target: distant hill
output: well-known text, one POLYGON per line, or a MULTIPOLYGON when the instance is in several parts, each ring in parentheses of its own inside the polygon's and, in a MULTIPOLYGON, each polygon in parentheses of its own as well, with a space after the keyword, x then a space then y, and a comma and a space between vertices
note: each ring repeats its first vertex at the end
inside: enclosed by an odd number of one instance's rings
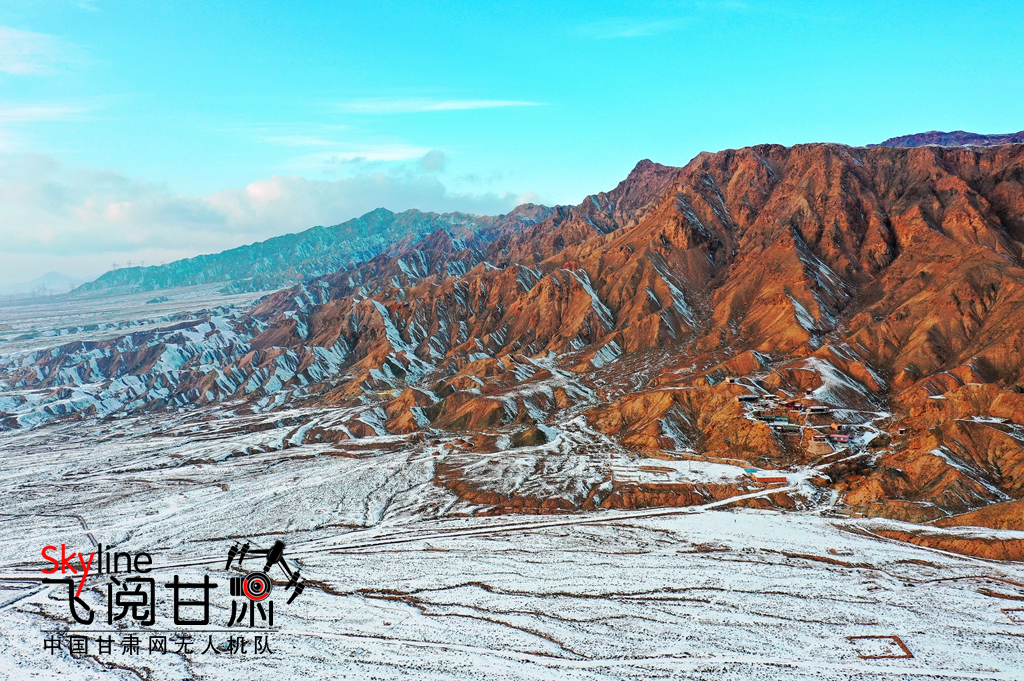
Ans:
POLYGON ((870 147, 886 147, 909 148, 929 145, 950 146, 964 146, 968 145, 983 146, 992 146, 1005 144, 1024 143, 1024 131, 1015 133, 997 134, 981 134, 959 130, 950 132, 934 131, 913 134, 890 138, 879 144, 866 145, 870 147))
POLYGON ((317 226, 299 233, 284 235, 219 253, 199 256, 156 266, 122 268, 110 271, 76 289, 75 293, 122 290, 141 291, 223 282, 227 290, 243 292, 271 289, 298 283, 364 262, 392 247, 416 241, 440 228, 456 237, 495 232, 506 225, 516 229, 533 224, 549 216, 552 209, 525 203, 504 216, 480 216, 463 213, 437 213, 408 210, 397 214, 381 207, 360 217, 329 227, 317 226))
POLYGON ((4 285, 0 286, 0 295, 9 295, 22 296, 35 294, 42 295, 48 295, 62 293, 66 293, 76 286, 82 284, 84 280, 54 271, 51 271, 30 281, 21 283, 4 285))

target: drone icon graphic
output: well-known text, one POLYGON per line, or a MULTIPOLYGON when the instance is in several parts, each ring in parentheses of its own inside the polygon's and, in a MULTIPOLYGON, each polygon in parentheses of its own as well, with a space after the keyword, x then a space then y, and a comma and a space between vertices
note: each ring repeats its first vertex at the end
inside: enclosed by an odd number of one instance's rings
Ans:
POLYGON ((254 602, 262 601, 270 595, 273 585, 269 573, 275 565, 279 566, 289 580, 284 590, 288 591, 294 589, 286 604, 291 604, 304 590, 304 583, 301 579, 298 567, 293 571, 284 556, 285 543, 278 539, 270 549, 251 549, 248 541, 240 547, 236 544, 229 548, 225 569, 229 569, 236 556, 240 569, 246 556, 266 556, 266 561, 262 570, 248 572, 244 578, 238 577, 231 578, 230 590, 232 596, 244 596, 254 602))

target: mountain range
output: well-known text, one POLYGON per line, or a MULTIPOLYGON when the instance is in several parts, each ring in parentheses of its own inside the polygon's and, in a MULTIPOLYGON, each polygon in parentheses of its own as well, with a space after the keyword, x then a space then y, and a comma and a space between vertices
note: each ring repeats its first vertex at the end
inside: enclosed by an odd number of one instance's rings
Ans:
MULTIPOLYGON (((965 525, 1024 529, 1024 144, 977 147, 803 145, 764 145, 699 155, 681 169, 642 160, 619 186, 570 207, 525 207, 498 218, 376 212, 380 225, 415 225, 417 232, 389 245, 383 237, 349 265, 318 264, 312 245, 303 282, 267 295, 246 311, 216 311, 163 328, 27 353, 0 362, 0 418, 9 429, 69 418, 111 418, 136 412, 227 405, 261 412, 309 405, 341 409, 337 423, 298 428, 298 441, 339 442, 391 434, 426 439, 439 432, 462 434, 461 449, 489 458, 437 465, 438 485, 498 512, 556 512, 584 508, 688 505, 737 494, 737 485, 621 479, 610 469, 599 483, 552 488, 535 481, 569 477, 594 446, 657 459, 739 463, 748 469, 805 475, 811 492, 784 492, 749 502, 781 509, 825 505, 831 512, 887 517, 931 526, 926 532, 890 531, 897 539, 989 557, 1021 559, 1024 547, 932 531, 937 527, 965 525), (529 471, 517 469, 525 452, 534 457, 529 471), (573 439, 581 427, 602 441, 573 439), (507 492, 508 479, 528 481, 507 492)), ((248 250, 237 259, 262 263, 248 250)))
POLYGON ((490 234, 507 225, 513 228, 530 224, 549 215, 552 209, 524 203, 506 216, 480 216, 461 213, 440 214, 413 210, 395 213, 381 207, 360 217, 329 227, 317 226, 299 233, 288 234, 214 254, 202 255, 161 265, 128 267, 112 270, 76 289, 76 294, 125 291, 143 291, 223 282, 226 291, 253 291, 270 290, 301 282, 363 262, 388 249, 401 248, 438 229, 444 229, 459 235, 490 234))
POLYGON ((934 131, 924 132, 890 138, 877 145, 868 145, 869 147, 876 146, 911 148, 927 145, 950 146, 990 146, 1008 144, 1019 144, 1024 143, 1024 131, 1002 134, 981 134, 959 130, 950 132, 934 131))
MULTIPOLYGON (((478 233, 485 239, 492 239, 506 224, 515 230, 550 217, 558 209, 524 203, 506 216, 480 216, 461 213, 441 214, 411 210, 395 213, 381 207, 355 219, 329 227, 317 226, 299 233, 288 234, 214 254, 202 255, 161 265, 128 267, 112 270, 78 288, 76 294, 145 291, 204 284, 221 283, 225 292, 264 291, 304 282, 361 263, 389 249, 400 248, 441 228, 463 236, 478 233)), ((1024 131, 1010 134, 986 135, 961 131, 945 132, 931 131, 891 138, 875 146, 912 148, 925 145, 956 146, 972 145, 985 146, 1024 142, 1024 131)), ((50 287, 68 289, 63 281, 61 286, 50 287)))

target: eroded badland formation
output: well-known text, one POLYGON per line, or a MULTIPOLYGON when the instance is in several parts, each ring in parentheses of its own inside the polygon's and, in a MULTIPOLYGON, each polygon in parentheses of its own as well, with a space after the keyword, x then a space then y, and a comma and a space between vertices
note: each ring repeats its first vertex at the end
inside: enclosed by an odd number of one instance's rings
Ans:
POLYGON ((342 422, 295 427, 299 442, 336 442, 340 451, 352 451, 360 438, 409 433, 408 447, 446 440, 434 482, 487 512, 562 512, 591 508, 691 505, 776 485, 780 493, 745 503, 783 509, 822 507, 838 513, 887 517, 921 524, 920 532, 891 532, 895 538, 985 557, 1023 559, 1024 544, 942 530, 951 526, 1024 529, 1024 146, 872 148, 810 143, 789 148, 771 145, 701 154, 681 169, 643 161, 616 188, 571 207, 522 206, 503 218, 445 225, 421 239, 404 239, 368 261, 271 294, 240 315, 214 310, 155 329, 6 358, 0 372, 6 391, 0 417, 7 428, 29 427, 58 418, 110 418, 131 412, 228 405, 245 412, 299 405, 362 408, 342 422), (671 477, 683 460, 779 471, 811 482, 795 488, 764 474, 722 482, 671 477), (665 461, 644 466, 644 475, 622 475, 614 462, 632 457, 665 461), (590 455, 599 450, 617 452, 604 464, 590 455))

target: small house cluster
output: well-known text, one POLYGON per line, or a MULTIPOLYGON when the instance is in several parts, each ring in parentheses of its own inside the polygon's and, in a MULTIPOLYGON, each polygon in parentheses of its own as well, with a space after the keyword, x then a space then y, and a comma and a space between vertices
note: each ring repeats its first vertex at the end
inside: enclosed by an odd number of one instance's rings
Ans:
POLYGON ((785 396, 781 397, 771 393, 760 395, 751 393, 737 396, 736 400, 741 403, 760 406, 752 411, 752 416, 768 425, 773 431, 782 435, 800 434, 805 427, 811 430, 811 442, 821 444, 845 445, 851 443, 851 435, 846 432, 846 426, 836 422, 831 423, 826 432, 818 432, 822 425, 813 425, 813 422, 803 421, 808 425, 793 422, 795 419, 833 415, 834 410, 830 406, 814 403, 813 392, 809 390, 801 397, 796 399, 785 396), (790 415, 781 415, 780 411, 786 411, 790 415))

